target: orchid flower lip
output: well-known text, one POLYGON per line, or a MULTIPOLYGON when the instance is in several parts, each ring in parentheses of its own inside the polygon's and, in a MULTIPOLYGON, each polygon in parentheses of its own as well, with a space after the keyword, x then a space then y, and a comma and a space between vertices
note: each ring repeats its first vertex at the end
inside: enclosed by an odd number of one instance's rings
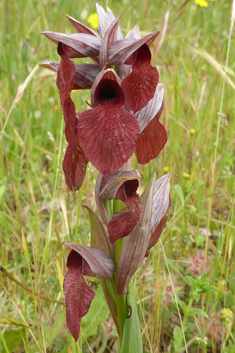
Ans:
POLYGON ((113 80, 107 79, 102 79, 99 83, 97 87, 96 86, 94 101, 95 105, 102 104, 106 104, 110 101, 112 101, 112 104, 124 104, 125 97, 123 91, 117 82, 113 80))

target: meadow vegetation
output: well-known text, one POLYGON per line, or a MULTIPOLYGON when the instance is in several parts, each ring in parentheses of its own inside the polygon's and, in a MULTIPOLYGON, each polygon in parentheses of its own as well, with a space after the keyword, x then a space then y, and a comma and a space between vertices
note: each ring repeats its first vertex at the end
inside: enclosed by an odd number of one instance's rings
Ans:
MULTIPOLYGON (((153 248, 134 278, 137 288, 138 306, 145 352, 235 352, 235 221, 234 201, 235 195, 235 61, 235 34, 230 35, 232 0, 209 1, 209 7, 201 7, 193 1, 173 0, 158 1, 150 0, 113 0, 99 2, 102 6, 108 4, 116 16, 124 11, 121 23, 124 35, 138 22, 143 35, 157 29, 165 31, 160 48, 157 42, 152 46, 153 65, 157 66, 165 92, 164 110, 161 120, 168 132, 168 141, 162 153, 148 165, 138 168, 142 178, 140 187, 144 190, 155 170, 158 178, 170 171, 172 204, 168 216, 168 221, 158 245, 153 248)), ((88 25, 87 17, 95 12, 95 1, 33 0, 2 0, 0 4, 2 17, 0 35, 1 45, 0 80, 0 124, 1 128, 0 191, 0 352, 62 352, 115 352, 116 331, 108 311, 98 280, 91 280, 97 293, 88 315, 83 318, 80 337, 76 344, 66 328, 62 286, 68 251, 62 244, 65 239, 88 246, 90 230, 88 216, 82 205, 86 204, 95 210, 94 189, 97 172, 90 163, 81 191, 71 192, 66 185, 61 165, 66 145, 63 120, 55 74, 37 65, 43 60, 59 60, 55 45, 38 33, 45 30, 70 33, 71 27, 65 13, 88 25)), ((86 109, 90 91, 72 92, 72 98, 80 111, 86 109)), ((132 165, 137 166, 133 156, 132 165)))

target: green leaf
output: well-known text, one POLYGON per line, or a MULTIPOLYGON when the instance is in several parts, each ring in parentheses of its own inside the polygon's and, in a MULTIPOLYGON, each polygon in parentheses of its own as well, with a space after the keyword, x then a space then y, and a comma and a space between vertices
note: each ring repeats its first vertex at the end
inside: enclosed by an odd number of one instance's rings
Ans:
POLYGON ((205 318, 209 318, 207 314, 207 313, 200 309, 196 308, 193 308, 189 310, 186 315, 187 317, 195 315, 199 315, 205 317, 205 318))
POLYGON ((54 341, 55 339, 59 334, 64 323, 65 323, 66 317, 66 313, 64 308, 60 313, 56 316, 54 324, 50 327, 48 327, 44 328, 44 336, 46 343, 46 347, 50 346, 54 341))
POLYGON ((91 336, 95 335, 97 331, 98 325, 105 322, 109 313, 109 310, 104 298, 104 295, 101 287, 96 290, 95 296, 92 302, 88 312, 82 319, 81 322, 82 335, 87 339, 91 336))
POLYGON ((182 340, 183 336, 181 332, 181 330, 179 326, 175 326, 173 331, 174 343, 174 348, 175 352, 180 352, 184 350, 184 347, 182 347, 182 340))
MULTIPOLYGON (((44 327, 44 336, 46 345, 46 349, 47 348, 53 343, 55 339, 59 334, 65 322, 66 317, 66 313, 64 308, 60 313, 56 316, 54 324, 50 327, 44 327)), ((38 346, 34 345, 29 348, 29 353, 37 353, 39 349, 38 346)))
POLYGON ((199 234, 198 234, 196 238, 196 246, 199 247, 205 242, 205 237, 199 234))
POLYGON ((229 341, 228 347, 224 347, 223 352, 224 353, 235 353, 235 347, 234 343, 230 340, 229 341))
POLYGON ((184 312, 184 314, 187 310, 187 305, 182 301, 178 298, 172 299, 172 301, 176 303, 177 303, 184 312))
POLYGON ((214 286, 207 282, 207 273, 205 273, 201 276, 196 276, 196 279, 193 278, 188 276, 187 277, 192 287, 190 294, 190 297, 197 301, 200 299, 200 294, 205 293, 212 293, 216 291, 217 289, 218 288, 214 286))
POLYGON ((6 188, 6 186, 5 185, 1 185, 0 188, 0 199, 1 199, 5 192, 6 188))
POLYGON ((121 353, 143 353, 143 348, 139 321, 136 303, 135 293, 134 289, 130 284, 128 287, 127 301, 127 305, 131 308, 130 317, 127 318, 124 325, 124 331, 121 350, 121 353))
POLYGON ((179 341, 181 334, 181 330, 179 326, 175 326, 173 332, 174 339, 175 341, 179 341))
MULTIPOLYGON (((24 330, 20 329, 22 330, 14 330, 6 331, 4 334, 4 338, 7 348, 10 353, 14 351, 17 346, 18 348, 22 340, 22 338, 24 334, 24 330)), ((7 352, 6 351, 0 344, 0 351, 3 353, 7 352)))
POLYGON ((193 187, 188 190, 188 194, 191 194, 193 190, 204 185, 206 183, 202 180, 200 181, 199 182, 192 186, 193 187))
POLYGON ((184 194, 182 189, 180 185, 178 184, 176 184, 175 186, 174 184, 173 191, 179 198, 183 206, 184 202, 184 194))

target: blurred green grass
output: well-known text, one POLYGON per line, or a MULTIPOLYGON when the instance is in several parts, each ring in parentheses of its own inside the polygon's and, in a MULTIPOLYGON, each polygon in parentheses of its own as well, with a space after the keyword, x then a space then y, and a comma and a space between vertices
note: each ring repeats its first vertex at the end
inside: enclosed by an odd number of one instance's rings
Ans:
MULTIPOLYGON (((124 0, 107 2, 116 16, 125 11, 120 22, 125 35, 137 22, 143 34, 157 29, 161 30, 167 10, 169 14, 167 30, 162 45, 155 57, 157 42, 152 47, 154 62, 160 73, 160 81, 165 86, 165 109, 161 119, 168 132, 168 142, 161 155, 147 166, 137 166, 143 178, 141 187, 144 189, 155 170, 159 178, 167 169, 172 173, 171 182, 172 204, 168 218, 168 223, 162 236, 163 246, 158 245, 147 259, 145 267, 140 269, 134 278, 138 286, 139 310, 142 324, 145 352, 174 352, 173 328, 180 325, 176 306, 172 301, 172 282, 181 299, 188 303, 189 286, 184 280, 187 273, 195 277, 195 256, 201 257, 198 261, 199 275, 206 269, 210 280, 219 290, 213 295, 206 295, 200 305, 208 313, 210 320, 204 320, 203 335, 208 338, 207 349, 201 338, 195 339, 199 334, 194 320, 189 320, 185 333, 189 353, 198 351, 230 352, 234 344, 235 280, 234 253, 234 205, 235 163, 234 135, 235 125, 234 114, 235 110, 234 89, 226 82, 221 112, 221 99, 224 81, 218 68, 224 69, 227 53, 231 12, 231 0, 210 2, 207 8, 200 7, 190 0, 181 8, 183 0, 167 1, 133 1, 124 0), (203 49, 217 61, 215 67, 199 52, 203 49), (230 309, 233 315, 231 320, 224 318, 223 309, 230 309), (163 249, 170 268, 170 275, 167 270, 163 249), (208 264, 203 260, 206 251, 208 264), (219 123, 219 139, 216 138, 219 123), (220 119, 218 112, 225 114, 220 119)), ((77 193, 67 191, 61 166, 66 143, 63 133, 64 128, 58 93, 55 83, 56 76, 39 67, 17 102, 18 89, 39 62, 46 59, 59 60, 55 45, 38 33, 45 30, 70 33, 72 28, 64 12, 89 25, 81 16, 86 9, 87 15, 95 12, 95 1, 68 2, 63 0, 20 0, 0 1, 0 9, 3 19, 0 23, 0 36, 2 52, 0 66, 1 143, 0 176, 0 260, 3 267, 23 284, 33 290, 31 294, 0 272, 1 293, 0 297, 1 351, 6 352, 95 352, 104 335, 100 325, 96 334, 89 338, 86 334, 87 324, 83 326, 83 334, 75 346, 64 324, 56 317, 62 313, 62 305, 37 297, 35 293, 63 301, 62 278, 66 270, 65 265, 66 251, 61 244, 67 238, 87 245, 89 241, 89 230, 88 217, 81 206, 83 202, 95 208, 93 193, 97 171, 89 164, 83 188, 77 193), (12 319, 19 320, 16 325, 12 319), (54 335, 50 330, 54 326, 54 335)), ((231 45, 227 75, 234 83, 235 57, 234 34, 231 38, 231 45)), ((72 93, 77 109, 81 111, 86 108, 89 92, 72 93)), ((106 327, 110 330, 115 329, 107 318, 106 327)), ((137 165, 133 158, 133 168, 137 165)), ((100 286, 95 280, 94 286, 100 286)))

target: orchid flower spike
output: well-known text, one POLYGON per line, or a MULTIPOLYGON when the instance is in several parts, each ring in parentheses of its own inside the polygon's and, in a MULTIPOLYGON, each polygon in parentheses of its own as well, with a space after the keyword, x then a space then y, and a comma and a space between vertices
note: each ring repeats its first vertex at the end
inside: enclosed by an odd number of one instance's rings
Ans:
POLYGON ((99 21, 98 33, 69 16, 67 16, 76 33, 69 34, 47 31, 41 33, 57 45, 61 59, 60 63, 50 60, 42 61, 41 66, 51 69, 57 73, 57 86, 59 90, 65 123, 65 133, 68 144, 63 163, 66 182, 72 191, 79 189, 83 182, 89 160, 102 174, 106 178, 113 172, 121 168, 128 159, 135 153, 139 163, 145 164, 157 156, 166 143, 167 137, 165 129, 159 120, 163 107, 163 86, 158 84, 159 74, 156 68, 151 65, 151 53, 149 48, 160 32, 156 30, 142 38, 137 25, 124 37, 119 23, 122 16, 116 18, 108 7, 106 12, 101 6, 96 4, 99 21), (91 89, 91 103, 92 109, 87 109, 79 115, 70 96, 71 90, 91 89), (70 59, 88 57, 93 61, 89 64, 75 63, 70 59))

